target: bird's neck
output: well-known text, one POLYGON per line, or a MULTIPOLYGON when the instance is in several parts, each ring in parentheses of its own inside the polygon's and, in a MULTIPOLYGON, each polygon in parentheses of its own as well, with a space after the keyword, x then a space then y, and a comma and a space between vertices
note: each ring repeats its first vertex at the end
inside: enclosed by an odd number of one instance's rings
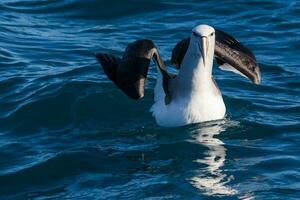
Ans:
POLYGON ((179 74, 178 79, 180 87, 181 87, 186 90, 191 90, 193 91, 202 90, 202 91, 212 86, 210 85, 213 84, 212 76, 213 56, 214 55, 208 55, 206 60, 206 64, 204 67, 203 59, 202 55, 194 48, 198 48, 199 47, 190 46, 183 60, 179 74))

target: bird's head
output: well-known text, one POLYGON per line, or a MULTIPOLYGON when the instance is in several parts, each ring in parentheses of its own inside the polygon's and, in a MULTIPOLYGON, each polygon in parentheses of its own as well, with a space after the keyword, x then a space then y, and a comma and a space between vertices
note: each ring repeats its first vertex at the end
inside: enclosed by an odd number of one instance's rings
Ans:
POLYGON ((196 46, 197 52, 202 58, 204 66, 208 66, 212 65, 213 55, 214 57, 215 39, 215 29, 212 27, 208 25, 198 25, 192 29, 191 38, 191 44, 196 46))

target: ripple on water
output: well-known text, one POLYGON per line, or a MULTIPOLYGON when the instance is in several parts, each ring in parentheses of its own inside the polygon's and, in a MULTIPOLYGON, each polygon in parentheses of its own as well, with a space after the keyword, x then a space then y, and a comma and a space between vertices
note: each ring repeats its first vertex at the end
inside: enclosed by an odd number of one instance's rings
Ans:
POLYGON ((60 0, 46 1, 2 0, 0 6, 0 198, 5 199, 40 199, 47 198, 66 199, 70 198, 83 199, 266 199, 297 199, 299 195, 299 171, 300 89, 298 60, 299 50, 299 2, 278 0, 250 1, 228 1, 222 4, 211 1, 132 1, 60 0), (254 51, 261 68, 262 84, 257 86, 237 75, 220 71, 215 65, 214 76, 222 92, 227 109, 226 119, 218 121, 176 128, 163 128, 157 126, 149 110, 152 104, 155 76, 154 63, 151 67, 144 100, 132 101, 119 91, 106 77, 94 57, 94 52, 103 51, 121 56, 128 42, 143 38, 154 39, 171 72, 175 72, 170 63, 171 51, 176 42, 188 36, 192 27, 201 23, 210 24, 233 35, 254 51))

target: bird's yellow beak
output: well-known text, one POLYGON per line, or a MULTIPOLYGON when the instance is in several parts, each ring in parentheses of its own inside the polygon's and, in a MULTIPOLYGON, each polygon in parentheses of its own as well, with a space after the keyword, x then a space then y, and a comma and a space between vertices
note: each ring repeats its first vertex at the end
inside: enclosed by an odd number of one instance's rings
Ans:
POLYGON ((203 59, 203 63, 205 67, 206 66, 206 62, 207 52, 208 43, 206 42, 208 42, 207 37, 201 37, 201 51, 203 59))

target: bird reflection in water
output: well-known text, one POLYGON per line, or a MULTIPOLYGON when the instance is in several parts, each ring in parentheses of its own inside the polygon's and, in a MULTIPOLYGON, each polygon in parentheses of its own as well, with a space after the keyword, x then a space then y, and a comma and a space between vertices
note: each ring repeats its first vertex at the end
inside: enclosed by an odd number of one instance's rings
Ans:
POLYGON ((216 136, 227 129, 229 123, 229 127, 237 123, 221 121, 220 122, 208 123, 199 127, 192 131, 192 138, 191 142, 200 144, 205 146, 208 150, 204 152, 204 157, 194 161, 202 165, 205 165, 205 167, 197 170, 195 174, 190 180, 192 185, 202 191, 206 195, 218 196, 219 195, 233 195, 238 192, 226 185, 235 178, 231 175, 227 175, 222 171, 226 158, 226 149, 223 142, 219 139, 214 136, 216 136))

